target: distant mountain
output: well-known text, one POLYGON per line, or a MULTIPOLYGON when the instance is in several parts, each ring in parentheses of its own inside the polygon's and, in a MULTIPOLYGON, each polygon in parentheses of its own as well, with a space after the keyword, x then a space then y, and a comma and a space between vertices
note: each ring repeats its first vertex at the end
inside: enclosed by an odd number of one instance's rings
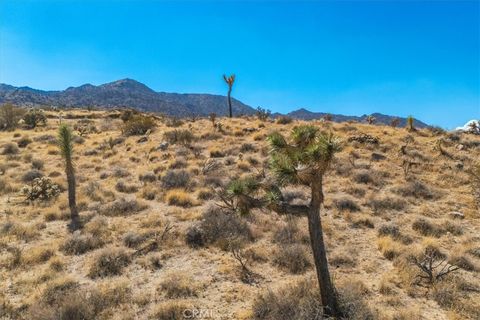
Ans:
MULTIPOLYGON (((76 87, 70 87, 62 91, 47 91, 37 90, 27 87, 16 87, 0 83, 0 103, 9 102, 19 105, 28 106, 86 107, 91 106, 105 108, 114 108, 123 107, 134 108, 142 111, 159 112, 169 115, 182 117, 195 115, 205 116, 211 113, 222 115, 227 115, 227 101, 225 96, 208 94, 184 94, 156 92, 145 85, 132 79, 124 79, 97 86, 86 84, 76 87)), ((231 99, 234 114, 252 114, 256 111, 251 107, 235 99, 231 99)))
MULTIPOLYGON (((302 108, 288 113, 287 116, 298 119, 309 120, 320 119, 328 115, 332 117, 332 121, 337 122, 344 122, 351 121, 362 122, 366 122, 366 120, 369 115, 355 116, 350 116, 338 114, 333 114, 318 112, 312 112, 304 108, 302 108)), ((407 122, 406 118, 399 117, 381 114, 382 113, 375 113, 371 114, 375 119, 375 123, 378 124, 390 125, 391 121, 397 118, 399 122, 398 126, 406 126, 407 122)), ((420 120, 414 119, 414 126, 420 128, 424 128, 430 126, 420 120)))
MULTIPOLYGON (((86 107, 90 106, 104 108, 115 108, 124 107, 137 109, 141 111, 158 112, 172 116, 185 117, 194 115, 201 116, 206 116, 213 112, 222 117, 227 115, 227 98, 221 95, 203 94, 185 94, 157 92, 137 81, 130 79, 123 79, 116 81, 96 86, 91 84, 85 84, 78 87, 70 87, 62 91, 45 91, 24 87, 17 87, 5 84, 0 84, 0 103, 10 102, 17 105, 26 106, 86 107)), ((307 120, 320 119, 328 113, 312 112, 303 108, 286 114, 293 118, 307 120)), ((234 114, 250 115, 256 113, 255 109, 233 98, 232 100, 234 114)), ((333 121, 338 122, 352 121, 365 122, 367 115, 359 116, 350 116, 335 114, 330 114, 333 121)), ((389 124, 396 117, 377 113, 373 113, 377 124, 389 124)), ((421 128, 428 125, 415 119, 415 126, 421 128)), ((400 126, 406 126, 406 119, 398 117, 400 126)), ((273 116, 281 115, 276 112, 273 116)))

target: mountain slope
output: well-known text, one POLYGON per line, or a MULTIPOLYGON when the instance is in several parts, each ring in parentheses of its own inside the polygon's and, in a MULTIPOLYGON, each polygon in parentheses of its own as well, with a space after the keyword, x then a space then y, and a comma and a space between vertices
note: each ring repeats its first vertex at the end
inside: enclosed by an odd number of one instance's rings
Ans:
MULTIPOLYGON (((184 94, 156 92, 145 85, 132 79, 123 79, 117 81, 97 86, 87 84, 77 87, 70 87, 63 91, 46 91, 36 90, 26 87, 16 87, 4 84, 0 84, 0 103, 9 102, 21 105, 44 105, 64 107, 80 107, 93 106, 105 108, 124 107, 133 108, 145 111, 159 112, 174 116, 189 116, 196 115, 205 116, 211 113, 215 113, 219 115, 227 115, 226 97, 220 95, 202 94, 184 94)), ((254 109, 233 98, 232 103, 235 114, 254 114, 254 109)))
MULTIPOLYGON (((90 106, 105 108, 112 108, 125 107, 137 109, 142 111, 159 112, 167 115, 181 117, 196 116, 206 116, 213 112, 222 117, 227 115, 227 98, 221 95, 205 94, 184 94, 161 92, 157 92, 137 81, 130 79, 124 79, 96 86, 91 84, 86 84, 76 87, 70 87, 62 91, 45 91, 33 89, 29 87, 16 87, 5 84, 0 84, 0 103, 10 102, 18 105, 29 106, 85 107, 90 106)), ((303 108, 286 114, 293 118, 305 120, 320 119, 328 113, 312 112, 303 108)), ((250 115, 255 113, 255 109, 235 99, 232 99, 233 110, 236 115, 250 115)), ((359 116, 349 116, 337 114, 330 114, 335 122, 355 121, 364 123, 367 115, 359 116)), ((388 124, 397 117, 377 113, 373 113, 377 124, 388 124)), ((428 125, 415 119, 415 126, 421 128, 428 125)), ((399 126, 406 126, 406 118, 399 118, 399 126)), ((281 114, 273 114, 276 116, 281 114)))
MULTIPOLYGON (((366 122, 366 120, 369 115, 355 116, 350 116, 338 114, 333 114, 318 112, 312 112, 303 108, 296 110, 289 113, 286 115, 293 118, 305 120, 310 120, 319 119, 328 115, 332 117, 332 121, 337 122, 344 122, 351 121, 362 122, 366 122)), ((398 126, 402 127, 406 126, 407 122, 406 118, 399 117, 381 114, 382 113, 375 113, 371 114, 375 119, 375 123, 378 124, 390 125, 391 121, 395 119, 399 120, 398 126)), ((414 121, 414 126, 420 128, 428 127, 429 126, 425 123, 416 119, 414 121)))

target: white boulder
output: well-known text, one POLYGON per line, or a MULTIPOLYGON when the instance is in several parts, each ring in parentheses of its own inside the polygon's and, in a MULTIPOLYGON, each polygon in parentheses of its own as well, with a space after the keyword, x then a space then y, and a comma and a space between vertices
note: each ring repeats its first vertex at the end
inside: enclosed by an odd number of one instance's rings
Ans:
POLYGON ((467 133, 479 134, 480 136, 480 120, 469 120, 465 125, 461 127, 458 127, 454 130, 458 131, 461 131, 467 133))

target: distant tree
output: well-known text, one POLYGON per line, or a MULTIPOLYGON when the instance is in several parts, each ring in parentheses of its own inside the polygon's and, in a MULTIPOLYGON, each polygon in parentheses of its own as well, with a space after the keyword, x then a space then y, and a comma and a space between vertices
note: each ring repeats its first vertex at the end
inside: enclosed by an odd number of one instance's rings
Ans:
POLYGON ((76 230, 80 228, 80 223, 79 216, 76 204, 76 193, 75 172, 72 158, 73 150, 73 146, 72 139, 73 137, 71 129, 65 124, 61 124, 59 128, 58 138, 58 142, 62 157, 65 161, 65 170, 67 178, 68 188, 68 198, 71 218, 70 229, 72 230, 76 230))
POLYGON ((223 77, 228 86, 228 99, 229 113, 229 117, 232 118, 233 116, 232 110, 231 93, 233 85, 235 81, 235 75, 233 74, 228 77, 224 74, 223 77))
POLYGON ((31 129, 36 128, 39 124, 46 125, 47 119, 43 110, 39 109, 32 108, 23 116, 23 120, 25 124, 26 125, 31 129))
POLYGON ((0 130, 11 130, 15 129, 18 125, 18 123, 22 117, 24 112, 22 109, 16 107, 9 103, 7 103, 0 107, 0 130))
POLYGON ((271 115, 271 111, 267 109, 265 109, 259 106, 258 108, 257 106, 256 114, 257 118, 262 121, 266 121, 270 116, 271 115))
POLYGON ((370 115, 366 117, 366 119, 367 123, 371 125, 375 123, 376 119, 374 116, 370 115))
POLYGON ((211 122, 214 129, 216 128, 216 120, 217 116, 216 113, 210 113, 209 116, 209 118, 211 122))
MULTIPOLYGON (((270 162, 272 170, 276 177, 278 185, 293 184, 300 184, 310 187, 311 193, 310 205, 306 208, 299 211, 307 215, 310 238, 319 286, 322 304, 325 308, 326 315, 336 317, 340 316, 341 314, 335 290, 331 281, 323 236, 323 232, 320 214, 320 208, 324 201, 323 188, 323 177, 332 162, 334 155, 340 148, 338 139, 331 134, 327 135, 320 134, 317 128, 305 125, 293 128, 291 135, 292 142, 288 143, 281 133, 276 132, 270 135, 268 140, 272 149, 270 162)), ((277 186, 269 197, 276 203, 282 197, 277 186)), ((285 210, 285 206, 276 207, 272 206, 276 212, 285 210)), ((295 213, 290 208, 286 208, 287 213, 295 213)))
POLYGON ((323 116, 323 120, 326 121, 332 121, 333 118, 331 114, 326 114, 323 116))
POLYGON ((400 120, 399 118, 395 118, 390 121, 390 126, 394 128, 398 127, 399 123, 400 125, 400 120))
POLYGON ((414 131, 416 130, 414 126, 414 117, 410 115, 407 118, 407 130, 410 131, 414 131))

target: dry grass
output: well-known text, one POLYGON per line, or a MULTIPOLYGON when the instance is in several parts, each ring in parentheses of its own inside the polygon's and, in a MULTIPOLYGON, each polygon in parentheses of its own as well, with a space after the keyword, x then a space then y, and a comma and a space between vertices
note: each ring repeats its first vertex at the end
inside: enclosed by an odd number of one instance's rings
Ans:
MULTIPOLYGON (((138 144, 139 136, 122 135, 123 122, 118 111, 67 110, 63 121, 74 127, 87 124, 98 129, 75 139, 75 161, 77 177, 77 200, 84 228, 73 235, 68 230, 69 211, 63 163, 55 143, 58 126, 56 111, 47 111, 48 124, 32 130, 18 129, 14 132, 0 132, 0 269, 7 285, 0 287, 0 319, 182 319, 185 309, 211 310, 215 316, 231 319, 314 319, 319 310, 306 218, 281 216, 264 209, 252 209, 249 215, 241 216, 226 208, 218 193, 232 178, 252 176, 259 180, 271 176, 268 168, 269 150, 265 137, 275 129, 285 134, 304 121, 285 119, 262 122, 253 117, 215 119, 222 127, 213 128, 210 119, 155 119, 155 127, 144 142, 138 144), (26 202, 20 189, 38 176, 45 176, 60 187, 59 197, 47 201, 26 202), (243 283, 237 273, 239 264, 232 256, 231 249, 240 250, 247 267, 258 276, 254 285, 243 283)), ((343 139, 343 147, 324 179, 325 202, 321 214, 331 272, 345 311, 352 319, 479 319, 480 287, 480 217, 469 171, 480 158, 480 138, 472 135, 435 133, 426 129, 408 133, 404 129, 364 124, 312 121, 321 131, 331 131, 343 139), (411 262, 411 256, 426 250, 461 268, 427 290, 412 283, 419 270, 411 262), (377 143, 363 143, 348 140, 365 134, 378 139, 377 143), (434 148, 438 139, 444 139, 443 148, 453 159, 441 155, 434 148), (418 163, 406 175, 402 163, 405 158, 418 163), (454 219, 450 212, 462 212, 463 218, 454 219), (466 146, 463 150, 456 149, 458 144, 466 146)), ((282 189, 286 201, 292 204, 309 204, 309 189, 296 186, 282 189)))

